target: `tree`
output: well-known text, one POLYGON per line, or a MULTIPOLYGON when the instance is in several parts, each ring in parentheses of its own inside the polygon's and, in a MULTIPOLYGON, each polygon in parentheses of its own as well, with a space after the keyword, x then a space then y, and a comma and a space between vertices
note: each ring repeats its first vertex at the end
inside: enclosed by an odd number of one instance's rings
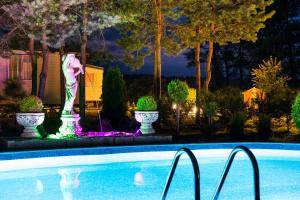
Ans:
POLYGON ((171 38, 171 33, 168 28, 168 27, 172 22, 171 18, 176 16, 173 11, 173 0, 168 0, 164 1, 160 0, 143 1, 137 0, 132 0, 130 7, 133 14, 134 12, 134 20, 121 26, 120 29, 122 38, 119 40, 119 44, 124 48, 124 53, 123 62, 131 67, 133 70, 138 69, 144 65, 144 59, 152 54, 154 57, 154 93, 159 99, 161 96, 161 71, 162 65, 161 60, 162 48, 164 48, 168 53, 173 54, 178 52, 178 44, 175 44, 171 38))
POLYGON ((180 131, 180 111, 182 103, 184 103, 186 100, 189 94, 189 89, 188 85, 184 82, 179 80, 172 80, 168 85, 168 93, 170 97, 176 104, 176 118, 177 126, 176 131, 178 135, 180 131))
POLYGON ((193 15, 190 15, 190 21, 197 20, 206 22, 205 27, 200 27, 200 31, 204 29, 205 33, 204 41, 206 41, 206 45, 208 46, 208 50, 205 68, 206 68, 206 78, 204 83, 204 87, 206 91, 208 91, 211 78, 211 62, 213 53, 214 43, 223 45, 229 43, 238 43, 242 40, 249 41, 256 41, 257 37, 257 32, 264 27, 264 23, 267 19, 271 18, 274 13, 273 11, 269 12, 265 11, 267 7, 272 4, 273 0, 259 0, 261 1, 251 0, 252 1, 245 0, 237 2, 232 0, 230 1, 225 0, 216 2, 212 0, 206 1, 199 3, 195 0, 191 5, 191 9, 195 9, 190 13, 195 13, 204 8, 205 13, 197 18, 193 19, 193 15))
MULTIPOLYGON (((63 40, 69 36, 66 31, 59 34, 52 34, 52 38, 54 36, 55 45, 51 44, 51 35, 48 34, 55 30, 59 30, 59 27, 65 27, 64 24, 70 24, 70 21, 75 23, 75 18, 71 16, 66 16, 65 13, 72 6, 81 1, 69 1, 43 0, 22 0, 14 4, 1 6, 2 8, 17 25, 18 23, 18 29, 21 29, 30 39, 29 46, 33 68, 35 70, 34 47, 34 40, 40 40, 42 47, 43 61, 38 92, 38 96, 43 99, 44 95, 48 66, 48 46, 54 45, 52 46, 60 45, 63 40)), ((72 30, 73 26, 72 28, 67 30, 72 30)), ((36 72, 33 69, 33 73, 36 72)))
MULTIPOLYGON (((97 30, 101 31, 106 28, 111 27, 117 24, 128 20, 130 15, 131 15, 128 11, 127 5, 128 1, 120 1, 98 0, 83 0, 73 9, 78 17, 78 21, 77 21, 79 29, 77 29, 77 35, 80 35, 81 43, 80 47, 81 53, 81 63, 83 66, 85 72, 86 59, 87 60, 86 56, 88 37, 90 35, 97 30)), ((85 74, 80 74, 79 95, 79 99, 80 115, 83 120, 85 117, 85 74)))
MULTIPOLYGON (((115 1, 85 0, 74 0, 70 1, 54 0, 49 1, 45 0, 41 1, 37 0, 23 0, 18 4, 14 4, 10 6, 6 6, 6 12, 19 23, 21 24, 26 33, 29 33, 30 38, 38 38, 41 40, 43 52, 43 65, 40 77, 39 96, 43 98, 47 74, 48 62, 48 46, 55 48, 59 48, 64 45, 65 39, 77 35, 81 35, 81 61, 84 67, 86 63, 86 49, 88 36, 96 30, 107 28, 119 23, 128 15, 123 8, 123 2, 125 5, 127 1, 122 1, 122 3, 115 1), (42 35, 37 34, 42 30, 42 35), (21 17, 18 13, 22 13, 21 17)), ((80 78, 80 112, 82 117, 84 118, 85 108, 85 93, 84 74, 80 78)), ((30 46, 32 51, 34 43, 31 39, 30 46)))
POLYGON ((291 77, 290 84, 297 86, 299 72, 298 68, 300 61, 299 57, 300 53, 300 30, 300 21, 298 17, 299 13, 300 5, 298 0, 289 0, 285 1, 276 1, 269 7, 277 12, 275 14, 266 24, 266 28, 261 31, 258 36, 258 43, 254 46, 252 56, 257 63, 271 55, 278 58, 282 61, 282 65, 284 69, 284 73, 291 77))
POLYGON ((123 76, 118 68, 110 68, 105 76, 103 81, 102 94, 103 104, 102 113, 103 117, 109 119, 111 123, 114 128, 118 128, 120 125, 121 120, 124 119, 126 111, 126 90, 125 81, 123 80, 123 76))
MULTIPOLYGON (((185 18, 184 22, 179 22, 175 27, 175 32, 177 36, 178 36, 183 47, 181 48, 188 48, 193 49, 194 54, 193 58, 194 58, 193 62, 196 69, 196 75, 195 73, 196 81, 196 106, 200 109, 200 105, 201 81, 201 61, 200 57, 201 53, 201 45, 205 42, 205 38, 207 38, 208 31, 207 30, 207 25, 206 21, 209 20, 207 15, 208 11, 208 1, 199 1, 193 0, 191 1, 179 1, 179 6, 182 14, 185 18), (201 9, 196 10, 196 8, 201 8, 201 9)), ((196 115, 196 121, 199 121, 200 117, 200 110, 198 108, 196 115)))
POLYGON ((271 93, 276 93, 276 91, 287 88, 286 87, 288 78, 281 75, 282 71, 281 61, 278 61, 277 58, 270 57, 268 60, 264 60, 261 62, 263 63, 258 65, 258 68, 252 70, 251 72, 253 85, 258 88, 263 90, 268 95, 273 94, 271 93))

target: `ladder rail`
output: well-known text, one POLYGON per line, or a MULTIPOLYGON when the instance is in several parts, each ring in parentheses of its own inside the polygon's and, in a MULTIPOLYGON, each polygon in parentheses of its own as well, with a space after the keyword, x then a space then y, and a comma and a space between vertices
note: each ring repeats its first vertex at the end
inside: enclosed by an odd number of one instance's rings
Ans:
POLYGON ((180 158, 184 153, 186 153, 190 159, 192 163, 194 175, 194 179, 195 195, 195 200, 200 200, 200 172, 197 160, 195 156, 190 149, 186 148, 182 148, 178 150, 173 160, 171 171, 169 173, 166 184, 164 188, 163 193, 161 197, 161 200, 165 200, 167 196, 168 191, 170 186, 175 172, 180 158))
POLYGON ((254 181, 254 188, 255 200, 260 200, 260 188, 259 173, 259 169, 257 161, 254 155, 247 147, 243 146, 238 146, 234 148, 230 154, 229 159, 228 159, 223 172, 222 177, 217 188, 213 197, 213 200, 217 200, 219 196, 221 190, 224 184, 225 180, 227 176, 233 161, 238 152, 243 151, 250 159, 252 165, 254 181))

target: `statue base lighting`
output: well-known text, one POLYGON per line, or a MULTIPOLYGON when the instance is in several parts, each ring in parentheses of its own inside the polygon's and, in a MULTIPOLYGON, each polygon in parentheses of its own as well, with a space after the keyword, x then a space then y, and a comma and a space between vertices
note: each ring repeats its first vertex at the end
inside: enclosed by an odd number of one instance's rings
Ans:
POLYGON ((80 118, 79 114, 62 114, 61 117, 62 124, 59 129, 59 133, 58 134, 63 137, 70 137, 78 135, 81 133, 82 129, 79 123, 80 118))

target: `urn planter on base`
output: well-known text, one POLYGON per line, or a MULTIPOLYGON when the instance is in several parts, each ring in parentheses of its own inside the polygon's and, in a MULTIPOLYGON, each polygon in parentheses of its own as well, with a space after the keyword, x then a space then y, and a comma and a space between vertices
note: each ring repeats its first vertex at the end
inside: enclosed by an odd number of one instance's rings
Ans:
POLYGON ((21 135, 21 137, 28 138, 36 138, 41 137, 39 133, 38 134, 37 126, 42 124, 44 120, 45 116, 45 113, 16 113, 16 117, 17 123, 25 127, 21 135))
POLYGON ((23 97, 19 103, 19 111, 20 112, 16 113, 16 117, 17 123, 25 127, 22 134, 21 133, 21 137, 28 138, 37 138, 41 137, 37 129, 37 126, 42 124, 44 120, 45 116, 45 114, 43 111, 43 105, 42 100, 38 97, 34 95, 23 97))
POLYGON ((155 132, 154 127, 153 129, 152 123, 156 121, 158 119, 159 113, 158 111, 135 111, 135 118, 140 124, 141 122, 140 130, 142 134, 154 134, 155 132))
POLYGON ((152 123, 156 121, 158 119, 159 113, 160 112, 156 111, 157 107, 157 104, 153 96, 143 96, 139 98, 137 102, 137 109, 135 112, 135 119, 139 122, 141 123, 140 129, 139 129, 142 134, 151 134, 155 133, 155 130, 153 128, 152 123))

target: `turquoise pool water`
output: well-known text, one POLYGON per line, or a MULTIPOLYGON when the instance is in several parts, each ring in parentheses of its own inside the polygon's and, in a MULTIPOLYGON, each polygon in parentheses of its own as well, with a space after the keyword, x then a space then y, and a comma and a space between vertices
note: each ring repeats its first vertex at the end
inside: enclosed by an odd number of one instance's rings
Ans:
MULTIPOLYGON (((219 144, 193 145, 150 146, 107 148, 76 149, 51 151, 12 153, 0 154, 0 200, 7 200, 83 200, 94 200, 98 199, 109 200, 155 200, 160 198, 172 161, 177 149, 184 146, 191 148, 196 155, 199 163, 201 175, 201 199, 211 199, 219 181, 226 161, 231 150, 236 144, 225 145, 219 144)), ((248 143, 243 145, 250 147, 257 157, 260 171, 261 189, 261 199, 269 200, 286 199, 295 200, 300 199, 300 145, 266 144, 258 144, 248 143)), ((219 199, 238 200, 253 199, 253 180, 250 162, 243 153, 239 153, 232 166, 219 199)), ((190 161, 183 156, 178 166, 167 199, 178 200, 187 200, 194 199, 192 168, 190 161)))

